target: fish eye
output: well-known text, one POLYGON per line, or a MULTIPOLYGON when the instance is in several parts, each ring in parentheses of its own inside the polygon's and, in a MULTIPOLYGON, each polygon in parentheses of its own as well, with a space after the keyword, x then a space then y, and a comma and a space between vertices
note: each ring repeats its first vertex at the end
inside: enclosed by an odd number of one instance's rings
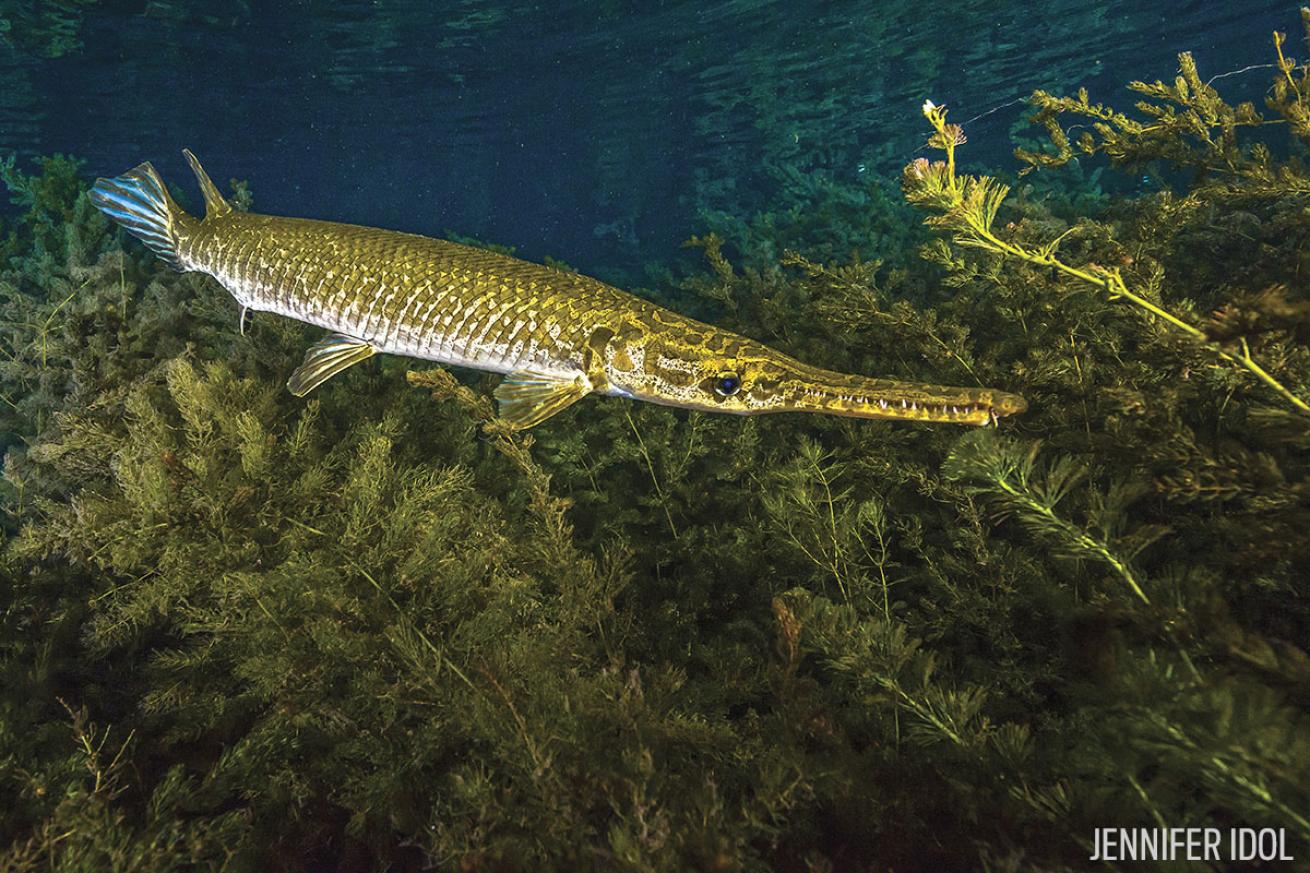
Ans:
POLYGON ((730 372, 725 372, 718 375, 714 382, 714 388, 715 392, 722 396, 731 396, 737 394, 741 387, 740 379, 736 373, 730 372))

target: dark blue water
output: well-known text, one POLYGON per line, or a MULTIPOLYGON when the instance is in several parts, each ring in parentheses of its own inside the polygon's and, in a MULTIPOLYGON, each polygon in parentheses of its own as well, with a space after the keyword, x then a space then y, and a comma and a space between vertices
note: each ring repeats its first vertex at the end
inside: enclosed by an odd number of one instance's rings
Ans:
MULTIPOLYGON (((605 278, 632 278, 643 263, 667 261, 716 211, 745 218, 772 203, 785 183, 820 172, 840 181, 896 172, 923 140, 919 106, 927 96, 955 107, 957 121, 994 110, 969 124, 969 159, 1006 166, 1011 128, 1023 111, 1011 102, 1040 87, 1068 90, 1086 84, 1098 98, 1129 104, 1125 81, 1173 77, 1178 50, 1193 50, 1206 77, 1269 61, 1271 30, 1299 31, 1295 4, 1270 2, 937 2, 560 2, 250 2, 202 4, 132 0, 79 4, 7 0, 0 8, 9 33, 0 48, 0 153, 72 153, 85 159, 87 175, 112 175, 149 158, 174 184, 192 185, 178 150, 195 149, 216 179, 249 179, 259 211, 335 219, 438 235, 451 231, 513 246, 528 259, 552 255, 605 278)), ((1223 79, 1229 93, 1256 100, 1269 80, 1267 70, 1223 79)))

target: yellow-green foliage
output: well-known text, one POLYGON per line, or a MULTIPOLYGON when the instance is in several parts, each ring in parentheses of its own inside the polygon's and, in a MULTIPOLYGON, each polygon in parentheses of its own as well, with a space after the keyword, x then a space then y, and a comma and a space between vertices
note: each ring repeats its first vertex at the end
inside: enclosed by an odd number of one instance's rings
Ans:
POLYGON ((209 280, 166 272, 135 245, 124 250, 80 194, 73 164, 49 162, 36 177, 5 169, 27 209, 5 238, 11 261, 0 269, 0 413, 7 448, 0 586, 0 869, 323 869, 600 870, 1079 869, 1096 826, 1284 826, 1292 847, 1310 846, 1310 606, 1310 427, 1295 401, 1310 396, 1309 175, 1291 150, 1246 135, 1303 137, 1305 69, 1279 57, 1271 103, 1286 124, 1264 127, 1202 86, 1184 58, 1182 84, 1146 87, 1145 121, 1077 98, 1033 98, 1054 145, 1031 163, 1057 174, 1073 147, 1057 120, 1068 111, 1098 117, 1082 159, 1169 161, 1197 175, 1187 187, 1111 200, 1096 217, 1070 215, 954 163, 964 136, 930 106, 931 141, 945 159, 912 164, 903 178, 908 201, 930 219, 926 245, 871 261, 830 241, 854 238, 841 195, 823 222, 742 219, 739 258, 713 233, 693 240, 708 265, 661 288, 662 295, 813 362, 855 372, 1021 391, 1031 408, 994 432, 804 416, 718 417, 613 399, 589 399, 524 436, 498 424, 487 399, 491 379, 386 359, 351 369, 304 402, 281 388, 315 331, 261 315, 242 338, 232 300, 209 280))

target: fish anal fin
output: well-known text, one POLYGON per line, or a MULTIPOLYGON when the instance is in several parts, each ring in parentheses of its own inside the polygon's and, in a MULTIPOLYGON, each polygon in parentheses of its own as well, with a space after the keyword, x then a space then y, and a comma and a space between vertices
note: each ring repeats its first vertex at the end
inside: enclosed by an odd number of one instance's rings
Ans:
POLYGON ((592 389, 587 378, 581 375, 570 378, 562 378, 534 372, 517 371, 507 375, 493 393, 498 402, 499 416, 517 430, 531 428, 563 410, 590 393, 592 389))
POLYGON ((308 349, 301 364, 292 374, 287 383, 288 388, 295 396, 303 396, 336 374, 374 355, 377 351, 366 341, 335 332, 323 338, 308 349))

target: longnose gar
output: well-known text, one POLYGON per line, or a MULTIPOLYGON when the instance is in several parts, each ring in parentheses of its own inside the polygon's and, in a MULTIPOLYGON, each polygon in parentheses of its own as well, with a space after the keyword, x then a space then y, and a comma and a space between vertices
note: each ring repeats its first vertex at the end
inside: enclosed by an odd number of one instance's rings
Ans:
POLYGON ((1027 408, 1023 397, 995 390, 945 387, 839 373, 807 365, 752 339, 691 319, 590 278, 465 245, 410 234, 330 222, 253 214, 232 210, 191 152, 183 151, 205 196, 206 216, 200 221, 178 208, 149 162, 113 179, 98 179, 91 192, 91 201, 178 271, 200 271, 215 277, 240 303, 242 328, 247 310, 274 312, 334 331, 311 347, 287 383, 294 395, 304 395, 337 373, 378 353, 397 354, 507 374, 495 391, 500 415, 516 428, 532 427, 591 393, 628 397, 684 408, 743 414, 800 410, 866 418, 984 425, 1027 408))

